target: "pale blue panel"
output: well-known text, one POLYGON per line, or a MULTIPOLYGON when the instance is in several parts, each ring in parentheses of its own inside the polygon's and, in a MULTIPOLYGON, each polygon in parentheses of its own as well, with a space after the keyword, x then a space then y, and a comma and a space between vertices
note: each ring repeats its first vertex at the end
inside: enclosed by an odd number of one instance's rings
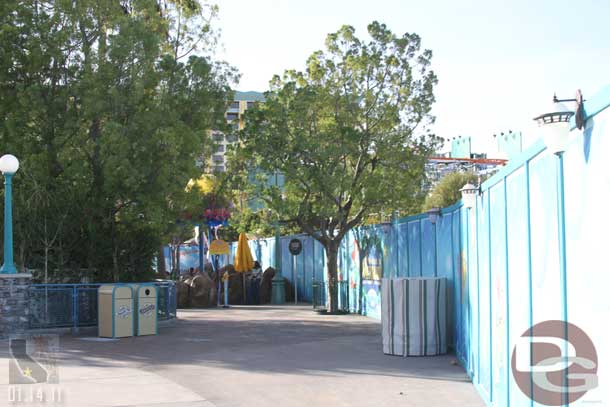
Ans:
POLYGON ((424 277, 433 277, 436 275, 435 254, 436 245, 435 240, 434 225, 431 224, 428 219, 421 220, 422 232, 422 273, 424 277))
MULTIPOLYGON (((530 296, 528 244, 527 203, 526 172, 523 166, 507 177, 507 206, 509 222, 507 226, 508 238, 508 269, 509 314, 509 347, 511 356, 517 339, 530 327, 530 296)), ((512 406, 528 406, 530 401, 517 386, 511 374, 509 394, 512 406)))
POLYGON ((479 275, 478 273, 479 291, 479 359, 478 363, 479 373, 478 381, 486 395, 488 399, 490 395, 491 381, 490 361, 491 355, 490 341, 493 337, 493 333, 490 324, 491 311, 494 305, 491 298, 490 283, 489 256, 488 210, 488 191, 479 199, 478 212, 478 263, 479 275))
POLYGON ((440 217, 436 224, 437 234, 437 258, 438 276, 448 278, 448 287, 452 287, 453 283, 452 250, 452 213, 448 213, 440 217))
POLYGON ((355 267, 352 259, 352 255, 355 255, 354 250, 354 239, 352 234, 348 233, 344 239, 343 243, 344 247, 343 262, 344 262, 343 266, 344 278, 348 285, 348 306, 350 310, 354 310, 354 298, 356 294, 352 288, 357 278, 356 271, 357 266, 355 267))
POLYGON ((453 342, 456 354, 460 357, 463 355, 463 330, 465 325, 464 316, 462 312, 463 288, 462 283, 461 258, 462 254, 461 241, 461 211, 457 210, 452 213, 452 238, 453 244, 452 263, 454 278, 453 291, 454 293, 452 306, 453 322, 453 342))
POLYGON ((326 281, 326 258, 324 250, 322 244, 315 240, 314 245, 314 252, 313 250, 314 258, 314 271, 313 276, 314 280, 319 281, 326 281))
POLYGON ((610 348, 609 344, 610 332, 610 256, 608 232, 610 228, 610 175, 608 154, 610 150, 610 109, 607 108, 588 122, 584 134, 577 131, 571 132, 576 141, 564 155, 566 226, 568 320, 585 331, 596 347, 598 359, 598 387, 590 391, 572 406, 610 405, 610 348))
MULTIPOLYGON (((450 328, 454 323, 454 314, 452 310, 453 306, 455 293, 453 268, 452 261, 452 213, 447 213, 438 219, 436 224, 437 232, 437 240, 438 244, 437 253, 438 275, 447 279, 447 298, 446 302, 447 306, 447 323, 450 328)), ((447 339, 449 344, 454 344, 453 329, 449 329, 448 334, 450 335, 447 339)))
POLYGON ((477 265, 478 261, 477 256, 477 235, 478 227, 477 220, 478 216, 476 207, 469 210, 468 223, 468 248, 467 267, 466 271, 468 286, 468 295, 467 299, 468 305, 468 315, 470 315, 469 330, 468 334, 469 340, 468 353, 468 369, 471 373, 474 380, 478 380, 479 374, 478 366, 479 358, 479 319, 478 272, 477 265))
POLYGON ((397 276, 396 260, 397 246, 397 224, 393 223, 383 234, 384 248, 384 272, 383 276, 386 277, 392 278, 397 276))
POLYGON ((411 277, 421 276, 421 246, 420 223, 419 221, 413 221, 408 223, 408 231, 409 235, 408 240, 408 252, 409 272, 411 277))
POLYGON ((399 277, 406 277, 410 276, 409 270, 408 251, 408 223, 402 223, 397 226, 397 238, 398 240, 396 257, 398 273, 399 277))
POLYGON ((282 253, 282 260, 281 258, 282 265, 281 270, 282 276, 286 278, 294 288, 293 278, 293 274, 292 257, 288 249, 289 242, 293 236, 283 236, 280 240, 281 247, 282 253))
POLYGON ((491 239, 490 243, 491 283, 491 297, 493 305, 491 309, 491 320, 493 336, 491 351, 492 390, 492 400, 498 405, 503 405, 507 400, 507 382, 510 369, 507 340, 507 291, 506 268, 506 237, 505 204, 504 181, 489 189, 490 199, 491 239))
POLYGON ((557 171, 558 157, 545 151, 530 162, 530 199, 532 250, 532 278, 533 324, 548 320, 555 320, 562 319, 562 301, 561 296, 562 288, 559 264, 559 251, 557 199, 557 171))

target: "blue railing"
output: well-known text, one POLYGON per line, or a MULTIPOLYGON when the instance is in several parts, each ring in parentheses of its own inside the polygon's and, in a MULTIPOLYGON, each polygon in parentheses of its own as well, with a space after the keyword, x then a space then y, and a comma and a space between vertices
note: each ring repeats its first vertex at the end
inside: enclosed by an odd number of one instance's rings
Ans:
MULTIPOLYGON (((100 283, 93 283, 89 284, 32 284, 29 289, 29 329, 41 329, 70 327, 74 328, 92 326, 97 325, 98 315, 98 298, 97 293, 100 283)), ((154 283, 158 289, 158 320, 168 320, 176 317, 176 292, 175 283, 171 281, 158 281, 154 283)))

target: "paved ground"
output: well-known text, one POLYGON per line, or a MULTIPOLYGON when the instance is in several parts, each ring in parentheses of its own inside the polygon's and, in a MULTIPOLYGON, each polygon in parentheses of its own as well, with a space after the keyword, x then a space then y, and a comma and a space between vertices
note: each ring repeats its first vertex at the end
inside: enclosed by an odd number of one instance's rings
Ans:
MULTIPOLYGON (((402 358, 382 355, 379 322, 360 316, 320 316, 304 305, 280 307, 235 307, 231 309, 189 310, 179 312, 179 320, 174 326, 162 328, 158 336, 130 338, 106 342, 93 342, 89 338, 61 337, 59 376, 63 406, 233 407, 242 406, 334 406, 484 406, 461 367, 453 365, 453 357, 402 358)), ((8 353, 6 342, 0 344, 0 405, 5 405, 8 396, 16 398, 15 388, 8 385, 8 353)), ((22 402, 10 403, 6 405, 36 405, 28 402, 30 394, 27 389, 37 385, 20 385, 22 402)), ((50 390, 44 386, 43 391, 50 395, 50 390)))

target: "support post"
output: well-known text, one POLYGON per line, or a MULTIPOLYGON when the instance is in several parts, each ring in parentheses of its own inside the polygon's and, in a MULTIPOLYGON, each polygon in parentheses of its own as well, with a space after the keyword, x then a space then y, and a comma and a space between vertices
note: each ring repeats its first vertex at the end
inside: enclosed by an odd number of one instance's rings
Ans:
POLYGON ((284 280, 281 272, 282 250, 281 245, 280 232, 279 221, 276 221, 275 228, 275 259, 276 269, 275 274, 272 280, 272 304, 276 305, 280 305, 285 303, 285 291, 284 280))
MULTIPOLYGON (((558 216, 559 248, 560 260, 559 258, 560 275, 562 286, 562 319, 564 322, 564 354, 568 355, 568 340, 569 336, 568 327, 567 287, 567 267, 566 244, 565 219, 565 211, 564 170, 563 153, 558 153, 558 216)), ((563 374, 562 380, 564 388, 569 388, 568 371, 566 370, 563 374)), ((567 400, 569 394, 569 389, 568 392, 562 392, 563 402, 564 406, 569 406, 569 400, 567 400)))
POLYGON ((204 252, 203 254, 204 249, 203 240, 204 240, 203 225, 199 224, 198 234, 199 252, 199 272, 202 273, 204 272, 204 252))
POLYGON ((5 194, 4 217, 4 263, 0 270, 0 274, 16 274, 17 270, 13 263, 13 241, 12 218, 12 174, 5 173, 5 194))

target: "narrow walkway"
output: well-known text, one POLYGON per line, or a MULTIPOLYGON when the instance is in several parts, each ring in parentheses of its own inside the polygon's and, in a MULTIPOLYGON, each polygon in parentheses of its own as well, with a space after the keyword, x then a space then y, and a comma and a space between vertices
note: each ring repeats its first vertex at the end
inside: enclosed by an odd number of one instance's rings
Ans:
MULTIPOLYGON (((131 338, 105 342, 96 342, 68 336, 60 338, 60 385, 65 395, 65 405, 112 406, 194 407, 265 406, 275 407, 320 406, 484 406, 461 366, 454 365, 452 356, 417 358, 402 358, 383 355, 381 351, 380 326, 378 322, 362 316, 323 316, 313 313, 309 306, 263 307, 234 307, 230 309, 184 310, 179 312, 179 320, 174 326, 162 328, 158 336, 131 338)), ((4 345, 0 357, 0 391, 7 395, 8 357, 4 345)))

